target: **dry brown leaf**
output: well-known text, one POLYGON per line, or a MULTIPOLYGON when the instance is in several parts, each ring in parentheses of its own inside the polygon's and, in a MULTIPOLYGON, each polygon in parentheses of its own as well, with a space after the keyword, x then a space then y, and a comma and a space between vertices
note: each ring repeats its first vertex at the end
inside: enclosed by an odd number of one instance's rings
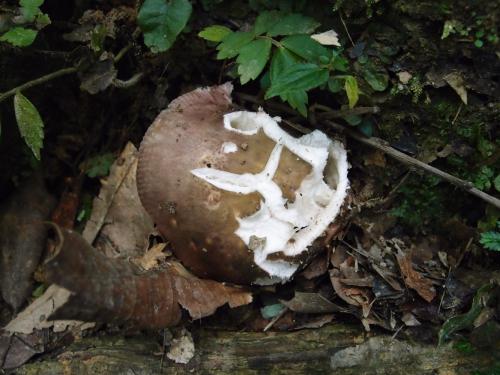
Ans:
POLYGON ((404 280, 405 284, 410 288, 416 291, 422 298, 428 302, 430 302, 435 298, 436 294, 435 288, 433 286, 431 280, 425 278, 418 272, 413 269, 411 253, 405 254, 400 251, 396 257, 402 273, 404 280))
POLYGON ((158 264, 165 260, 165 259, 171 255, 171 253, 167 251, 167 252, 164 251, 167 244, 165 243, 158 243, 146 252, 142 257, 138 258, 132 260, 134 264, 138 265, 140 267, 145 270, 149 270, 154 268, 158 266, 158 264))
POLYGON ((232 308, 248 304, 252 301, 252 294, 242 288, 229 286, 212 280, 200 279, 194 276, 189 277, 180 274, 176 272, 172 272, 174 284, 174 288, 177 294, 178 303, 189 312, 189 315, 194 319, 199 319, 213 314, 217 308, 227 303, 232 308))
POLYGON ((187 310, 194 320, 210 315, 219 307, 227 303, 231 308, 250 303, 252 299, 251 293, 236 287, 232 287, 210 280, 204 280, 178 272, 173 266, 157 271, 142 272, 125 260, 108 258, 91 246, 76 232, 59 228, 56 232, 58 239, 58 245, 54 254, 46 261, 45 270, 48 281, 65 288, 71 292, 69 299, 51 315, 56 319, 75 319, 87 321, 116 322, 129 322, 138 327, 153 329, 177 325, 181 318, 181 306, 187 310))
POLYGON ((136 186, 137 150, 133 144, 128 143, 121 154, 111 168, 110 175, 104 180, 98 197, 94 199, 91 217, 87 223, 83 233, 84 240, 92 244, 95 240, 95 246, 109 257, 121 256, 126 257, 130 256, 135 257, 142 255, 148 236, 153 230, 153 222, 142 206, 139 199, 136 186))
POLYGON ((280 302, 291 310, 295 312, 302 313, 320 313, 343 312, 348 312, 348 310, 337 305, 333 303, 324 297, 317 293, 313 293, 295 292, 294 298, 288 301, 280 300, 280 302))
POLYGON ((4 328, 7 332, 16 333, 30 334, 35 330, 53 327, 54 332, 62 332, 71 327, 79 327, 80 330, 83 330, 94 327, 94 323, 85 323, 81 321, 71 320, 56 320, 48 321, 47 318, 55 311, 66 303, 69 299, 71 295, 70 291, 64 288, 53 285, 47 289, 43 295, 38 298, 21 312, 4 328))

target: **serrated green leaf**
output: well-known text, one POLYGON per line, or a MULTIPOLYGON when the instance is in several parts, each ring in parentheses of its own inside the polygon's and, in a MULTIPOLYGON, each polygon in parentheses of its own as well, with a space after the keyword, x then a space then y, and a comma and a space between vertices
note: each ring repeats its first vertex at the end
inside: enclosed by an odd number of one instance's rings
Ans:
POLYGON ((214 42, 220 42, 229 34, 233 32, 228 28, 224 26, 220 25, 214 25, 204 28, 200 33, 199 31, 198 36, 206 40, 214 42))
POLYGON ((307 61, 315 63, 319 63, 322 57, 328 58, 329 54, 330 54, 329 50, 313 39, 308 35, 293 35, 284 38, 280 43, 294 53, 307 61))
POLYGON ((500 232, 496 231, 490 231, 481 234, 481 237, 479 242, 487 249, 495 251, 500 251, 500 232))
MULTIPOLYGON (((285 70, 299 62, 299 58, 287 49, 282 47, 277 49, 276 50, 272 59, 270 69, 269 68, 270 83, 277 82, 285 70)), ((289 103, 290 106, 298 111, 306 118, 307 114, 308 94, 303 90, 296 90, 283 93, 279 95, 282 100, 289 103)))
POLYGON ((32 151, 36 159, 40 160, 40 151, 43 146, 43 142, 44 134, 43 129, 44 125, 40 115, 36 108, 21 92, 17 92, 14 97, 14 105, 15 115, 20 133, 23 138, 32 151))
POLYGON ((290 67, 300 62, 299 58, 287 49, 282 47, 275 49, 271 63, 269 71, 270 71, 270 76, 271 82, 276 81, 280 75, 282 75, 285 70, 290 67))
POLYGON ((244 84, 251 80, 257 78, 264 68, 269 58, 272 44, 269 39, 257 39, 244 46, 241 50, 236 61, 238 64, 238 73, 240 76, 240 80, 241 84, 244 84))
POLYGON ((137 19, 139 25, 144 34, 144 43, 155 53, 167 51, 171 47, 178 35, 185 27, 189 19, 192 12, 192 6, 189 0, 173 0, 169 1, 161 0, 145 0, 139 11, 137 19))
POLYGON ((281 12, 277 11, 265 11, 260 13, 255 22, 253 30, 256 36, 263 34, 270 30, 276 23, 280 19, 285 15, 281 12))
POLYGON ((497 175, 496 178, 495 178, 493 183, 495 188, 499 193, 500 191, 500 175, 497 175))
POLYGON ((218 60, 232 58, 238 55, 243 47, 249 43, 254 39, 253 33, 249 32, 234 32, 227 35, 217 47, 218 52, 217 57, 218 60))
POLYGON ((345 78, 345 82, 344 86, 348 99, 349 104, 349 108, 353 108, 356 104, 359 98, 359 91, 357 81, 355 77, 351 76, 346 76, 345 78))
POLYGON ((25 47, 31 45, 34 41, 37 35, 37 30, 28 29, 21 27, 14 27, 5 33, 0 37, 0 41, 7 42, 15 46, 20 47, 25 47))
POLYGON ((40 11, 39 7, 44 3, 44 0, 20 0, 19 3, 21 7, 21 12, 26 21, 30 21, 29 22, 33 21, 40 11))
POLYGON ((282 72, 274 81, 266 94, 266 99, 289 92, 297 90, 302 90, 306 91, 324 84, 328 79, 329 73, 327 69, 324 69, 315 64, 296 64, 289 67, 282 72))
POLYGON ((303 34, 310 34, 321 24, 312 18, 296 13, 291 14, 287 15, 280 19, 268 30, 267 35, 271 36, 303 34))
POLYGON ((302 116, 307 117, 308 112, 307 108, 308 100, 308 96, 306 91, 302 90, 293 90, 295 91, 288 92, 280 96, 283 100, 289 103, 291 107, 297 110, 302 116))

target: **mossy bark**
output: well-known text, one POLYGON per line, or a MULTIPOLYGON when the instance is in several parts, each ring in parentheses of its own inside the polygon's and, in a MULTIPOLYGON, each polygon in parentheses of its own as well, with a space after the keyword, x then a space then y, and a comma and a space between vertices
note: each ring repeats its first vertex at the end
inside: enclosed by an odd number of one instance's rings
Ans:
POLYGON ((369 336, 359 328, 343 325, 330 325, 323 328, 284 333, 232 332, 201 329, 193 331, 196 350, 194 358, 186 365, 176 364, 166 358, 163 362, 159 353, 161 349, 157 342, 145 336, 125 339, 119 336, 96 338, 86 338, 69 346, 65 352, 52 359, 26 365, 17 371, 18 374, 56 375, 107 374, 240 374, 318 374, 333 373, 342 375, 353 374, 469 374, 477 370, 486 370, 493 367, 496 359, 490 352, 479 352, 472 355, 457 351, 449 346, 438 348, 434 346, 407 342, 383 335, 369 336))

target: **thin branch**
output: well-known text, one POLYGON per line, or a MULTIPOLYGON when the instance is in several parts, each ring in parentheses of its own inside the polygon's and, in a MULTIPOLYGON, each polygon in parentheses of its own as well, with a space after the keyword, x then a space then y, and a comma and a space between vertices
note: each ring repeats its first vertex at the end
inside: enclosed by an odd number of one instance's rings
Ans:
POLYGON ((313 111, 320 110, 324 113, 320 113, 316 116, 321 118, 321 119, 342 118, 346 116, 357 115, 372 114, 376 114, 380 112, 380 107, 376 106, 370 107, 357 107, 350 109, 335 110, 327 106, 317 103, 310 106, 309 110, 315 112, 313 111))
POLYGON ((352 130, 332 121, 326 120, 324 122, 334 129, 342 132, 354 139, 364 144, 382 151, 397 160, 407 165, 418 168, 435 175, 476 196, 498 208, 500 208, 500 199, 492 196, 474 187, 474 186, 471 182, 463 180, 425 163, 393 148, 388 145, 383 141, 375 137, 368 138, 358 132, 352 130))
POLYGON ((342 16, 342 13, 340 9, 339 10, 339 16, 345 30, 351 43, 354 48, 355 44, 350 34, 346 24, 342 16))
POLYGON ((112 83, 115 87, 120 88, 128 88, 133 86, 139 82, 142 78, 143 77, 143 73, 137 73, 127 80, 122 80, 115 78, 112 83))
POLYGON ((62 76, 75 73, 78 69, 74 67, 70 67, 68 68, 64 68, 48 74, 46 75, 25 83, 14 88, 4 93, 0 93, 0 103, 10 97, 16 94, 16 92, 25 90, 62 76))

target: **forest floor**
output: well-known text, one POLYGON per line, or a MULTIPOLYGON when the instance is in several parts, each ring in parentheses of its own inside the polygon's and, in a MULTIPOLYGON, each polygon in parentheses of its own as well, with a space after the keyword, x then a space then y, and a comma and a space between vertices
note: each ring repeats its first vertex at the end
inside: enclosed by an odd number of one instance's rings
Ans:
POLYGON ((500 82, 499 5, 484 1, 301 1, 161 0, 133 1, 94 0, 72 2, 11 0, 0 2, 0 198, 0 360, 0 373, 145 373, 307 373, 324 373, 336 368, 340 374, 383 373, 455 373, 498 374, 500 370, 500 82), (175 257, 171 243, 158 232, 137 195, 136 173, 141 139, 158 114, 176 98, 199 87, 217 86, 231 81, 233 107, 281 117, 283 128, 296 136, 320 129, 347 148, 350 188, 341 218, 329 227, 322 251, 288 283, 265 286, 236 286, 194 277, 175 257), (219 33, 251 33, 265 14, 271 14, 267 34, 247 43, 266 50, 247 64, 244 45, 229 46, 219 33), (311 70, 308 76, 292 82, 293 70, 279 77, 278 55, 288 48, 295 64, 311 70), (151 31, 146 9, 169 15, 163 38, 151 31), (336 37, 295 48, 291 40, 328 30, 336 30, 336 37), (296 22, 273 34, 269 25, 277 14, 291 14, 296 22), (310 63, 311 54, 333 48, 333 58, 310 63), (170 284, 168 293, 157 286, 170 284))

